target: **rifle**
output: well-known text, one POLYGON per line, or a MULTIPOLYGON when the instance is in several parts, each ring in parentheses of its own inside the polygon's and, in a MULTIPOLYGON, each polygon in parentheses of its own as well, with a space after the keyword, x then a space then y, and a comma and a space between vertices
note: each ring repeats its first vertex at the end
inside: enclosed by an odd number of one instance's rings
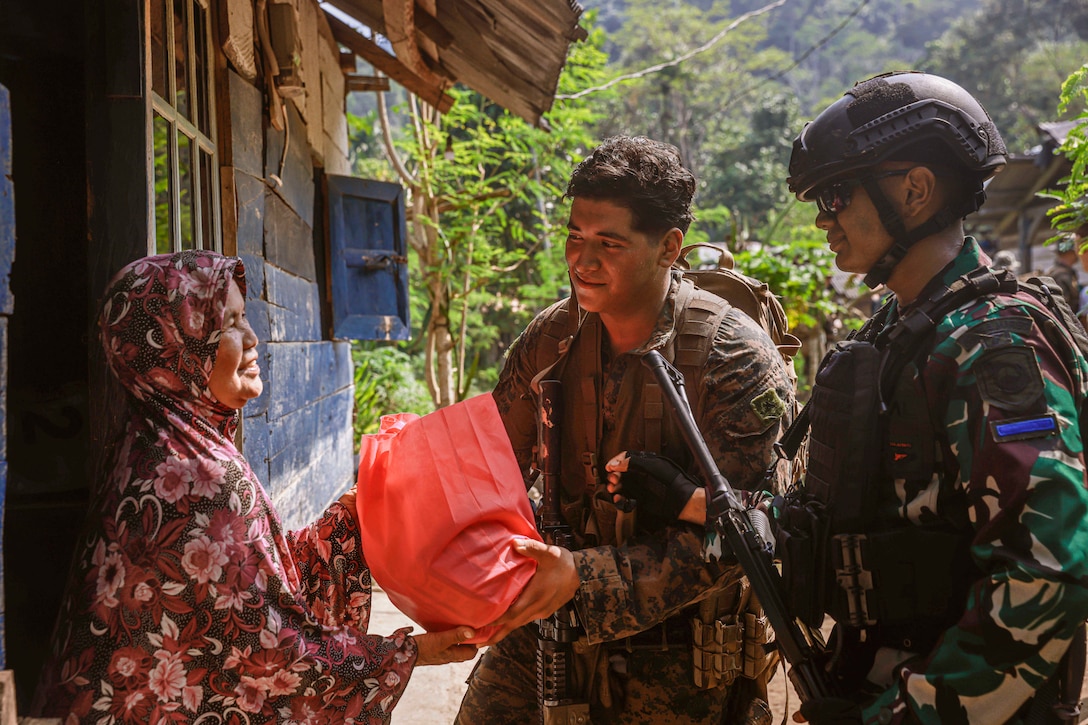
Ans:
MULTIPOLYGON (((569 602, 546 619, 537 620, 538 642, 536 657, 537 685, 542 725, 590 725, 588 702, 576 700, 573 682, 573 643, 578 637, 579 627, 573 605, 569 602)), ((573 544, 573 534, 562 518, 560 505, 561 447, 560 425, 563 409, 561 383, 557 380, 542 380, 540 384, 538 427, 539 463, 542 481, 542 498, 537 513, 537 527, 545 543, 570 549, 573 544)))
POLYGON ((684 392, 683 375, 656 351, 649 351, 641 360, 654 374, 688 446, 698 462, 704 476, 707 500, 707 537, 719 536, 730 546, 762 606, 775 633, 777 646, 790 667, 788 675, 802 701, 831 696, 832 691, 827 674, 818 662, 817 640, 806 626, 788 614, 781 592, 781 577, 761 534, 753 524, 746 509, 736 493, 719 470, 698 427, 684 392))

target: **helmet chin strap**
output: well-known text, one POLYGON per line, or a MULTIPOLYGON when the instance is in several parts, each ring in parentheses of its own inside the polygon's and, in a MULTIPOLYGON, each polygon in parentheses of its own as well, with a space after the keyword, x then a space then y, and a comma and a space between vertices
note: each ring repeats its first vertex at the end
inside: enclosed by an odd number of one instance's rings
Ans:
POLYGON ((893 239, 893 244, 883 257, 875 263, 862 280, 869 288, 875 288, 889 279, 894 269, 916 242, 942 230, 976 210, 980 207, 985 198, 985 191, 980 188, 976 193, 960 204, 949 203, 927 220, 912 230, 907 231, 901 218, 883 192, 875 179, 867 178, 861 181, 879 215, 880 220, 885 229, 893 239))

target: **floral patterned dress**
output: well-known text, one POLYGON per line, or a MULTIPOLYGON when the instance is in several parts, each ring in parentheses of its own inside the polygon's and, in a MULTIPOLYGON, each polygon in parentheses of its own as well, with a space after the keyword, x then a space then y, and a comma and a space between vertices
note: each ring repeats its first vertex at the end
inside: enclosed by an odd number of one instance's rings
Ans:
POLYGON ((335 502, 316 523, 298 532, 285 533, 270 500, 232 440, 239 413, 220 404, 206 387, 215 360, 230 278, 246 291, 241 261, 202 250, 146 258, 128 265, 112 280, 101 311, 100 330, 109 366, 130 395, 129 415, 106 482, 94 493, 86 529, 80 538, 51 653, 35 696, 34 715, 64 718, 63 723, 385 723, 403 691, 416 658, 416 644, 404 629, 389 637, 368 635, 370 579, 353 512, 335 502))

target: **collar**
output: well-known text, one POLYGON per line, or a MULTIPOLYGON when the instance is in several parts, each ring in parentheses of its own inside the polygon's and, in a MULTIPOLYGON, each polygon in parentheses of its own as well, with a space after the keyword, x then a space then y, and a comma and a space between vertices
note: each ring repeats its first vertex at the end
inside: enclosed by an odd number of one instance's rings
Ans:
POLYGON ((926 284, 911 304, 902 306, 899 310, 899 304, 897 299, 893 300, 893 311, 905 312, 912 308, 917 302, 929 299, 937 290, 949 286, 961 276, 977 268, 985 265, 981 248, 973 237, 967 236, 957 256, 952 260, 926 284))
POLYGON ((685 281, 681 270, 675 268, 670 270, 670 284, 655 327, 647 340, 643 345, 629 353, 640 357, 651 350, 659 350, 665 347, 674 336, 681 310, 677 309, 676 303, 681 284, 685 281))

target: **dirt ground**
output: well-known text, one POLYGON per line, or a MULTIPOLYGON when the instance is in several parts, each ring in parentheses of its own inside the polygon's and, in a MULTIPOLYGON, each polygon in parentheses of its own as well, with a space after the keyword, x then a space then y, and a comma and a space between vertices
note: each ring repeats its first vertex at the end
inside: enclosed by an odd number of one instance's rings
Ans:
MULTIPOLYGON (((779 667, 769 684, 768 698, 773 716, 773 723, 782 723, 784 715, 790 716, 798 710, 800 701, 788 680, 783 665, 779 667)), ((786 722, 793 722, 788 718, 786 722)))
MULTIPOLYGON (((437 667, 420 667, 413 673, 403 696, 394 711, 392 721, 394 725, 439 725, 453 721, 466 687, 465 681, 474 663, 471 661, 437 667)), ((799 710, 800 700, 789 683, 784 666, 780 665, 769 685, 769 700, 775 725, 783 722, 792 723, 791 715, 799 710)), ((394 607, 379 588, 375 587, 370 632, 388 634, 397 628, 412 625, 411 621, 394 607)), ((1088 696, 1088 686, 1082 689, 1082 700, 1088 696)))

